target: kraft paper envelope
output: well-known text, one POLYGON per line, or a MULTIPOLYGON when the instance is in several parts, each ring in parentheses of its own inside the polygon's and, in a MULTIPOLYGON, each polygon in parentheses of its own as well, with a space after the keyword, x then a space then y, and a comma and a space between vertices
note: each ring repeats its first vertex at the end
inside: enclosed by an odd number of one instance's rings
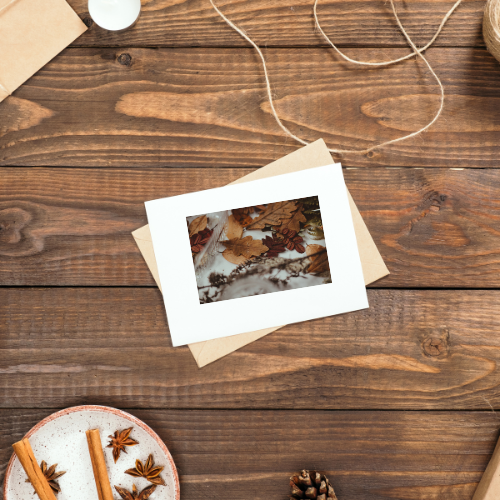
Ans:
MULTIPOLYGON (((232 184, 249 181, 332 164, 332 158, 323 140, 321 139, 250 174, 239 179, 232 184)), ((389 274, 388 270, 349 192, 348 193, 349 199, 364 277, 365 284, 369 284, 389 274)), ((200 368, 280 328, 276 327, 188 345, 197 363, 200 368)), ((161 292, 161 287, 149 226, 146 225, 133 232, 134 238, 161 292)))
POLYGON ((7 97, 71 43, 88 29, 65 0, 0 0, 0 102, 7 97))
POLYGON ((499 440, 494 450, 493 454, 487 467, 478 485, 472 500, 498 500, 500 497, 500 440, 499 440))

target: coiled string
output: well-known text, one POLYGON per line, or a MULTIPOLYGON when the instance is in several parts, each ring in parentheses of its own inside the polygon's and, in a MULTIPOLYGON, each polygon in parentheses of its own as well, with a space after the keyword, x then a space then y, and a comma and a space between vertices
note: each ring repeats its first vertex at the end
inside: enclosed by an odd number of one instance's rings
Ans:
POLYGON ((489 52, 500 62, 500 27, 499 23, 500 19, 500 0, 488 0, 485 9, 483 21, 483 36, 489 52))
MULTIPOLYGON (((315 0, 313 10, 316 27, 329 44, 342 58, 351 63, 363 66, 377 67, 393 65, 410 58, 416 55, 422 59, 439 86, 440 92, 440 102, 438 110, 432 119, 423 127, 413 133, 360 150, 338 149, 328 148, 331 153, 340 154, 348 153, 365 154, 375 149, 399 142, 416 136, 424 132, 436 122, 441 114, 444 106, 444 88, 439 78, 424 55, 423 52, 431 46, 437 38, 450 17, 462 2, 462 0, 457 0, 453 6, 444 17, 435 34, 428 44, 419 50, 415 45, 401 23, 394 4, 394 0, 390 0, 391 5, 397 24, 413 51, 405 56, 392 60, 380 62, 368 62, 355 60, 350 58, 341 51, 336 46, 330 39, 323 30, 319 21, 317 9, 319 0, 315 0)), ((224 15, 216 5, 213 0, 210 1, 213 7, 223 20, 253 46, 257 52, 261 60, 265 77, 268 98, 272 113, 278 125, 287 135, 303 145, 307 145, 310 143, 292 133, 282 122, 277 113, 274 103, 270 81, 266 63, 264 56, 261 50, 258 46, 243 30, 239 28, 224 15)), ((488 0, 493 1, 498 2, 498 0, 488 0)))

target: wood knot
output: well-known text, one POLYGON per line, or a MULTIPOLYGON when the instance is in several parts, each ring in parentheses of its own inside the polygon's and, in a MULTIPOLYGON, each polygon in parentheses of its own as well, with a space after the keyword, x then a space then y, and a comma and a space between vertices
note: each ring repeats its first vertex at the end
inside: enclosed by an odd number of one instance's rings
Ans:
POLYGON ((448 197, 446 194, 442 194, 436 191, 430 191, 426 193, 425 194, 423 198, 425 204, 430 204, 432 208, 433 207, 437 207, 440 208, 447 201, 448 197))
POLYGON ((446 351, 446 347, 441 339, 429 338, 423 343, 424 352, 429 356, 438 357, 446 351))
POLYGON ((31 233, 37 210, 34 206, 30 206, 26 203, 22 203, 23 206, 10 207, 0 211, 0 256, 13 257, 32 255, 39 252, 43 246, 43 242, 31 233))
POLYGON ((94 23, 93 19, 89 16, 87 16, 82 19, 82 20, 85 25, 89 28, 91 28, 92 27, 94 23))
POLYGON ((439 327, 430 329, 422 330, 419 338, 423 354, 428 357, 439 359, 445 358, 449 356, 451 343, 449 329, 445 326, 439 326, 439 327))
POLYGON ((130 66, 132 62, 132 58, 129 53, 126 53, 119 55, 117 60, 121 65, 130 66))
POLYGON ((366 156, 370 159, 371 159, 375 156, 375 152, 373 151, 369 151, 366 156))
POLYGON ((446 334, 440 337, 436 336, 432 336, 428 337, 423 341, 422 346, 425 355, 431 357, 435 358, 440 357, 442 358, 448 356, 449 346, 447 331, 446 334))
POLYGON ((12 248, 22 240, 22 232, 25 227, 31 220, 31 215, 25 210, 18 208, 9 208, 0 211, 0 254, 4 254, 3 249, 12 248))

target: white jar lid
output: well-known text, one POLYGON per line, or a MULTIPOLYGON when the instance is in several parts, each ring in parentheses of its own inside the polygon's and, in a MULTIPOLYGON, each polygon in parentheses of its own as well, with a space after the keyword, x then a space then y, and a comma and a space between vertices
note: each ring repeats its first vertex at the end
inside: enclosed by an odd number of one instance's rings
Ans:
POLYGON ((92 18, 97 25, 106 30, 115 31, 123 30, 133 25, 139 16, 141 8, 141 0, 88 0, 88 6, 89 12, 92 18))

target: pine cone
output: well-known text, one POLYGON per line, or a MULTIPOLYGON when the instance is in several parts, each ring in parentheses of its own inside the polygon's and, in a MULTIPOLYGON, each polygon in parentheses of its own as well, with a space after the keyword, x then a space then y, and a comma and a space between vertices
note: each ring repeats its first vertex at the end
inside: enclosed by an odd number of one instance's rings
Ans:
POLYGON ((334 490, 327 477, 316 471, 309 471, 303 470, 300 475, 296 474, 290 478, 291 495, 290 500, 304 499, 319 500, 327 500, 329 499, 338 500, 335 494, 334 490))

